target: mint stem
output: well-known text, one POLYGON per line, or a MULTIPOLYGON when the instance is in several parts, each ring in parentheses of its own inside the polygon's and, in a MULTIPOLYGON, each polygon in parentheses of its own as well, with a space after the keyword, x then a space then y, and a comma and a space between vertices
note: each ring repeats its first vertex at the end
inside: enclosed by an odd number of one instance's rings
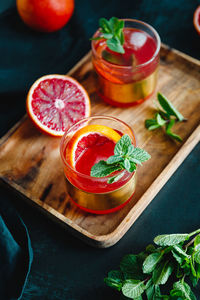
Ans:
MULTIPOLYGON (((185 249, 186 249, 191 245, 193 244, 195 239, 197 235, 195 237, 185 245, 185 249)), ((200 232, 200 230, 197 231, 200 232)), ((200 235, 199 233, 198 235, 200 235)))
POLYGON ((192 232, 188 235, 190 237, 196 234, 200 233, 200 229, 197 230, 192 232))

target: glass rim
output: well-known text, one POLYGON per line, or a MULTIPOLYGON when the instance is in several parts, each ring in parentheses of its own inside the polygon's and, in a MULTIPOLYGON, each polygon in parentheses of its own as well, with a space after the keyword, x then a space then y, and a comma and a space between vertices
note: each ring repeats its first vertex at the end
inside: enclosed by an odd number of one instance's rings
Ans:
MULTIPOLYGON (((135 69, 143 67, 149 64, 153 61, 160 51, 161 43, 160 37, 156 30, 150 25, 147 23, 146 22, 135 19, 131 19, 127 18, 128 19, 120 19, 123 20, 125 22, 133 22, 144 25, 145 26, 151 30, 154 34, 156 38, 157 44, 157 46, 155 52, 151 58, 147 61, 141 64, 139 64, 133 67, 134 66, 127 66, 117 65, 104 60, 104 64, 106 64, 115 68, 124 69, 135 69)), ((91 44, 92 48, 92 52, 96 55, 97 58, 101 58, 97 53, 94 46, 95 40, 92 40, 91 44)), ((93 37, 94 37, 99 33, 99 29, 94 33, 93 37)))
MULTIPOLYGON (((100 181, 106 178, 108 179, 114 176, 112 175, 114 174, 107 175, 109 176, 99 177, 95 177, 88 175, 82 173, 78 171, 68 163, 65 157, 63 148, 65 143, 65 139, 69 132, 80 123, 86 121, 98 119, 100 118, 101 119, 113 120, 120 123, 124 126, 128 128, 130 130, 135 142, 134 148, 135 147, 137 146, 137 142, 135 134, 131 127, 123 121, 111 116, 103 115, 96 115, 90 117, 84 118, 79 121, 70 127, 64 134, 61 139, 60 144, 60 153, 62 161, 67 167, 78 175, 84 178, 90 179, 92 178, 98 181, 98 180, 100 181)), ((134 175, 135 175, 136 172, 134 170, 131 177, 134 175)), ((120 173, 126 170, 121 170, 119 173, 120 173)))

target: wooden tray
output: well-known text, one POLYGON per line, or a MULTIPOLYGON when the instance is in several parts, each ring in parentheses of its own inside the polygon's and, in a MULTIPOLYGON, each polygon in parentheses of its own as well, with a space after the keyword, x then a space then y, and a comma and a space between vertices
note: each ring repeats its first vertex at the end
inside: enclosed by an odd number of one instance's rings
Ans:
POLYGON ((144 120, 154 115, 153 100, 148 100, 139 106, 125 109, 114 108, 102 102, 96 94, 96 77, 92 68, 91 53, 87 54, 69 73, 84 85, 90 95, 92 104, 92 115, 98 114, 115 116, 126 122, 134 129, 140 147, 144 147, 152 156, 151 160, 145 163, 143 167, 138 169, 138 181, 135 195, 128 205, 118 212, 107 215, 94 215, 82 212, 71 203, 68 197, 59 153, 59 147, 60 139, 47 136, 40 133, 32 124, 26 116, 1 139, 0 164, 0 174, 2 181, 17 191, 33 204, 37 204, 40 208, 62 224, 78 237, 90 244, 99 247, 108 247, 116 243, 126 232, 143 211, 198 142, 200 137, 200 62, 175 50, 162 45, 161 54, 161 64, 158 79, 158 90, 165 94, 188 120, 187 123, 181 123, 176 125, 175 131, 183 137, 184 142, 180 144, 175 143, 163 134, 162 130, 151 132, 144 129, 144 120))

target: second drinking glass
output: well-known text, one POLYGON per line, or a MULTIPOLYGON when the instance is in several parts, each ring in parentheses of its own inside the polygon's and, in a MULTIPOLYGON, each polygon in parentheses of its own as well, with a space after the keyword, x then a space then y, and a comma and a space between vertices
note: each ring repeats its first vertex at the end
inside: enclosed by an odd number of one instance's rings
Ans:
MULTIPOLYGON (((107 47, 105 39, 95 40, 92 41, 92 52, 93 64, 97 74, 99 83, 98 92, 101 98, 106 102, 114 106, 125 107, 131 106, 142 102, 153 94, 156 86, 157 77, 157 73, 159 62, 160 40, 159 36, 155 29, 146 23, 137 20, 125 19, 124 22, 125 27, 123 28, 125 42, 123 46, 125 53, 123 54, 117 53, 111 50, 107 47)), ((101 36, 100 29, 94 34, 94 38, 101 36)))

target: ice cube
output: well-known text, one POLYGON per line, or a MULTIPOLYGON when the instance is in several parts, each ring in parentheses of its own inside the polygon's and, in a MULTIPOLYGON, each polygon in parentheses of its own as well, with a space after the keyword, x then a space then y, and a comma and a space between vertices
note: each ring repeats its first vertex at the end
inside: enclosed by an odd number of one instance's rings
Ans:
POLYGON ((139 32, 136 32, 132 33, 132 34, 130 38, 130 42, 136 49, 139 48, 140 48, 146 43, 147 37, 144 33, 139 32))

